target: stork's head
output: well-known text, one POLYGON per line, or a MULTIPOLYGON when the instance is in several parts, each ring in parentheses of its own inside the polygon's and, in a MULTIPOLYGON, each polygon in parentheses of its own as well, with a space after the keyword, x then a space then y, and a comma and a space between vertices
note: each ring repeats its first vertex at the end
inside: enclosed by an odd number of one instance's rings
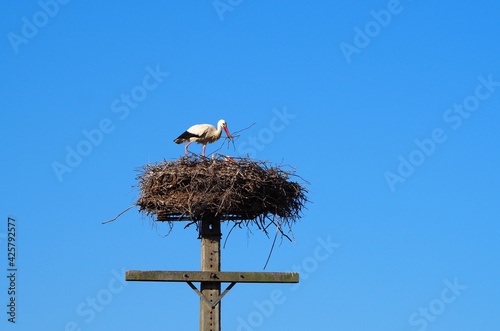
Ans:
POLYGON ((233 139, 233 138, 230 133, 227 127, 227 124, 225 120, 221 119, 220 121, 219 119, 218 125, 219 129, 221 126, 222 128, 225 132, 227 136, 230 140, 233 139))

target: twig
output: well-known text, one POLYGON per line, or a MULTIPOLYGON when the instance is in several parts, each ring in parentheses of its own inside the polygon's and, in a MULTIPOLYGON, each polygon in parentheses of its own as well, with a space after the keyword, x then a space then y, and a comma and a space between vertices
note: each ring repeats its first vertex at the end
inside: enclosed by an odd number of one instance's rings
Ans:
POLYGON ((263 268, 263 270, 265 270, 269 261, 271 256, 274 249, 275 243, 277 238, 278 232, 277 230, 275 234, 275 235, 270 251, 267 259, 265 264, 263 268))
POLYGON ((102 224, 106 224, 114 221, 123 214, 129 210, 136 206, 136 204, 134 204, 132 205, 123 211, 118 214, 115 218, 102 222, 102 224))
POLYGON ((252 127, 256 123, 252 123, 251 125, 243 129, 236 131, 235 130, 231 136, 233 138, 228 138, 226 137, 219 148, 214 151, 214 153, 219 151, 223 146, 225 144, 226 140, 230 140, 228 142, 228 144, 232 143, 233 144, 233 148, 235 148, 234 141, 238 138, 240 137, 239 133, 248 129, 252 127))
POLYGON ((173 226, 172 222, 168 222, 169 230, 165 235, 163 235, 159 234, 158 229, 157 227, 156 230, 156 231, 159 237, 164 238, 168 236, 172 231, 173 230, 173 226))
POLYGON ((195 221, 192 221, 188 223, 188 224, 184 226, 184 230, 185 229, 192 225, 197 223, 196 219, 195 221))
POLYGON ((289 236, 283 232, 282 227, 281 229, 281 225, 275 223, 274 219, 270 219, 269 217, 270 222, 276 226, 277 230, 281 233, 282 237, 286 237, 290 242, 293 242, 289 236))
POLYGON ((242 221, 238 221, 240 222, 235 222, 226 236, 226 238, 224 242, 223 247, 225 249, 226 244, 229 237, 229 236, 235 227, 239 226, 241 229, 241 225, 242 221))
POLYGON ((251 124, 251 125, 241 130, 233 132, 234 135, 238 135, 237 134, 250 128, 254 125, 256 124, 254 123, 251 124))

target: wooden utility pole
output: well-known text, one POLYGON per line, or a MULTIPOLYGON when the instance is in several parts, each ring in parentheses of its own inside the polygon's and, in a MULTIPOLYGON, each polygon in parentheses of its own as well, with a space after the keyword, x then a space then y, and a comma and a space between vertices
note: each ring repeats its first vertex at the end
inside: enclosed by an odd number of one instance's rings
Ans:
POLYGON ((299 283, 299 274, 288 272, 221 272, 220 248, 221 234, 220 218, 211 215, 204 217, 201 221, 200 238, 201 236, 201 271, 142 271, 132 270, 126 271, 126 281, 149 281, 172 282, 186 282, 200 297, 200 331, 221 331, 221 300, 236 283, 299 283), (221 282, 231 283, 221 294, 221 282), (200 282, 200 290, 195 286, 192 282, 200 282))
MULTIPOLYGON (((221 272, 220 251, 220 243, 221 237, 220 220, 214 216, 210 216, 202 218, 200 231, 201 241, 201 271, 216 272, 221 272)), ((221 306, 220 299, 221 282, 202 282, 200 286, 201 295, 200 298, 200 330, 215 331, 220 331, 220 316, 221 306)))

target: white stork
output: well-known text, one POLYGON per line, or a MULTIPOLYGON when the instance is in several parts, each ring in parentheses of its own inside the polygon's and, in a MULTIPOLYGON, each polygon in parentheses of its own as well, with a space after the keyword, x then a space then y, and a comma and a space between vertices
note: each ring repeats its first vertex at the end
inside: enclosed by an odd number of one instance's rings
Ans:
POLYGON ((225 120, 219 120, 217 126, 217 130, 213 125, 207 124, 200 124, 194 125, 189 128, 177 138, 173 141, 178 144, 187 142, 185 149, 186 157, 188 154, 188 147, 191 143, 196 142, 203 145, 202 152, 202 156, 205 156, 205 152, 207 143, 212 143, 216 141, 220 138, 223 128, 229 140, 233 138, 230 133, 227 127, 225 120))

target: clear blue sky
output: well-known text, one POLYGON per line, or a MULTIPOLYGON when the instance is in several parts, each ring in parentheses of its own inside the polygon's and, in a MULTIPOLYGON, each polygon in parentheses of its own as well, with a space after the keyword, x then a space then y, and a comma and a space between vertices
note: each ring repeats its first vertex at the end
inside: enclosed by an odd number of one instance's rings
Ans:
MULTIPOLYGON (((9 3, 1 12, 1 130, 2 162, 1 183, 0 264, 7 276, 7 217, 16 219, 16 325, 7 321, 9 278, 0 280, 1 330, 197 330, 199 297, 183 283, 123 283, 124 270, 199 270, 199 243, 195 229, 178 223, 166 238, 167 226, 154 227, 133 208, 112 224, 100 224, 137 201, 136 170, 145 163, 177 159, 184 149, 171 141, 192 124, 226 120, 232 132, 256 123, 238 138, 235 149, 224 146, 222 152, 291 166, 308 182, 310 203, 294 229, 295 243, 285 242, 276 247, 266 271, 301 271, 300 285, 237 285, 223 300, 222 313, 224 330, 452 331, 500 329, 499 150, 500 92, 498 4, 418 1, 283 1, 261 2, 237 0, 115 3, 35 0, 9 3)), ((273 242, 259 232, 233 231, 222 254, 222 269, 229 271, 261 271, 273 242)), ((208 145, 208 154, 220 146, 208 145)), ((192 145, 191 151, 201 152, 201 147, 192 145)))

